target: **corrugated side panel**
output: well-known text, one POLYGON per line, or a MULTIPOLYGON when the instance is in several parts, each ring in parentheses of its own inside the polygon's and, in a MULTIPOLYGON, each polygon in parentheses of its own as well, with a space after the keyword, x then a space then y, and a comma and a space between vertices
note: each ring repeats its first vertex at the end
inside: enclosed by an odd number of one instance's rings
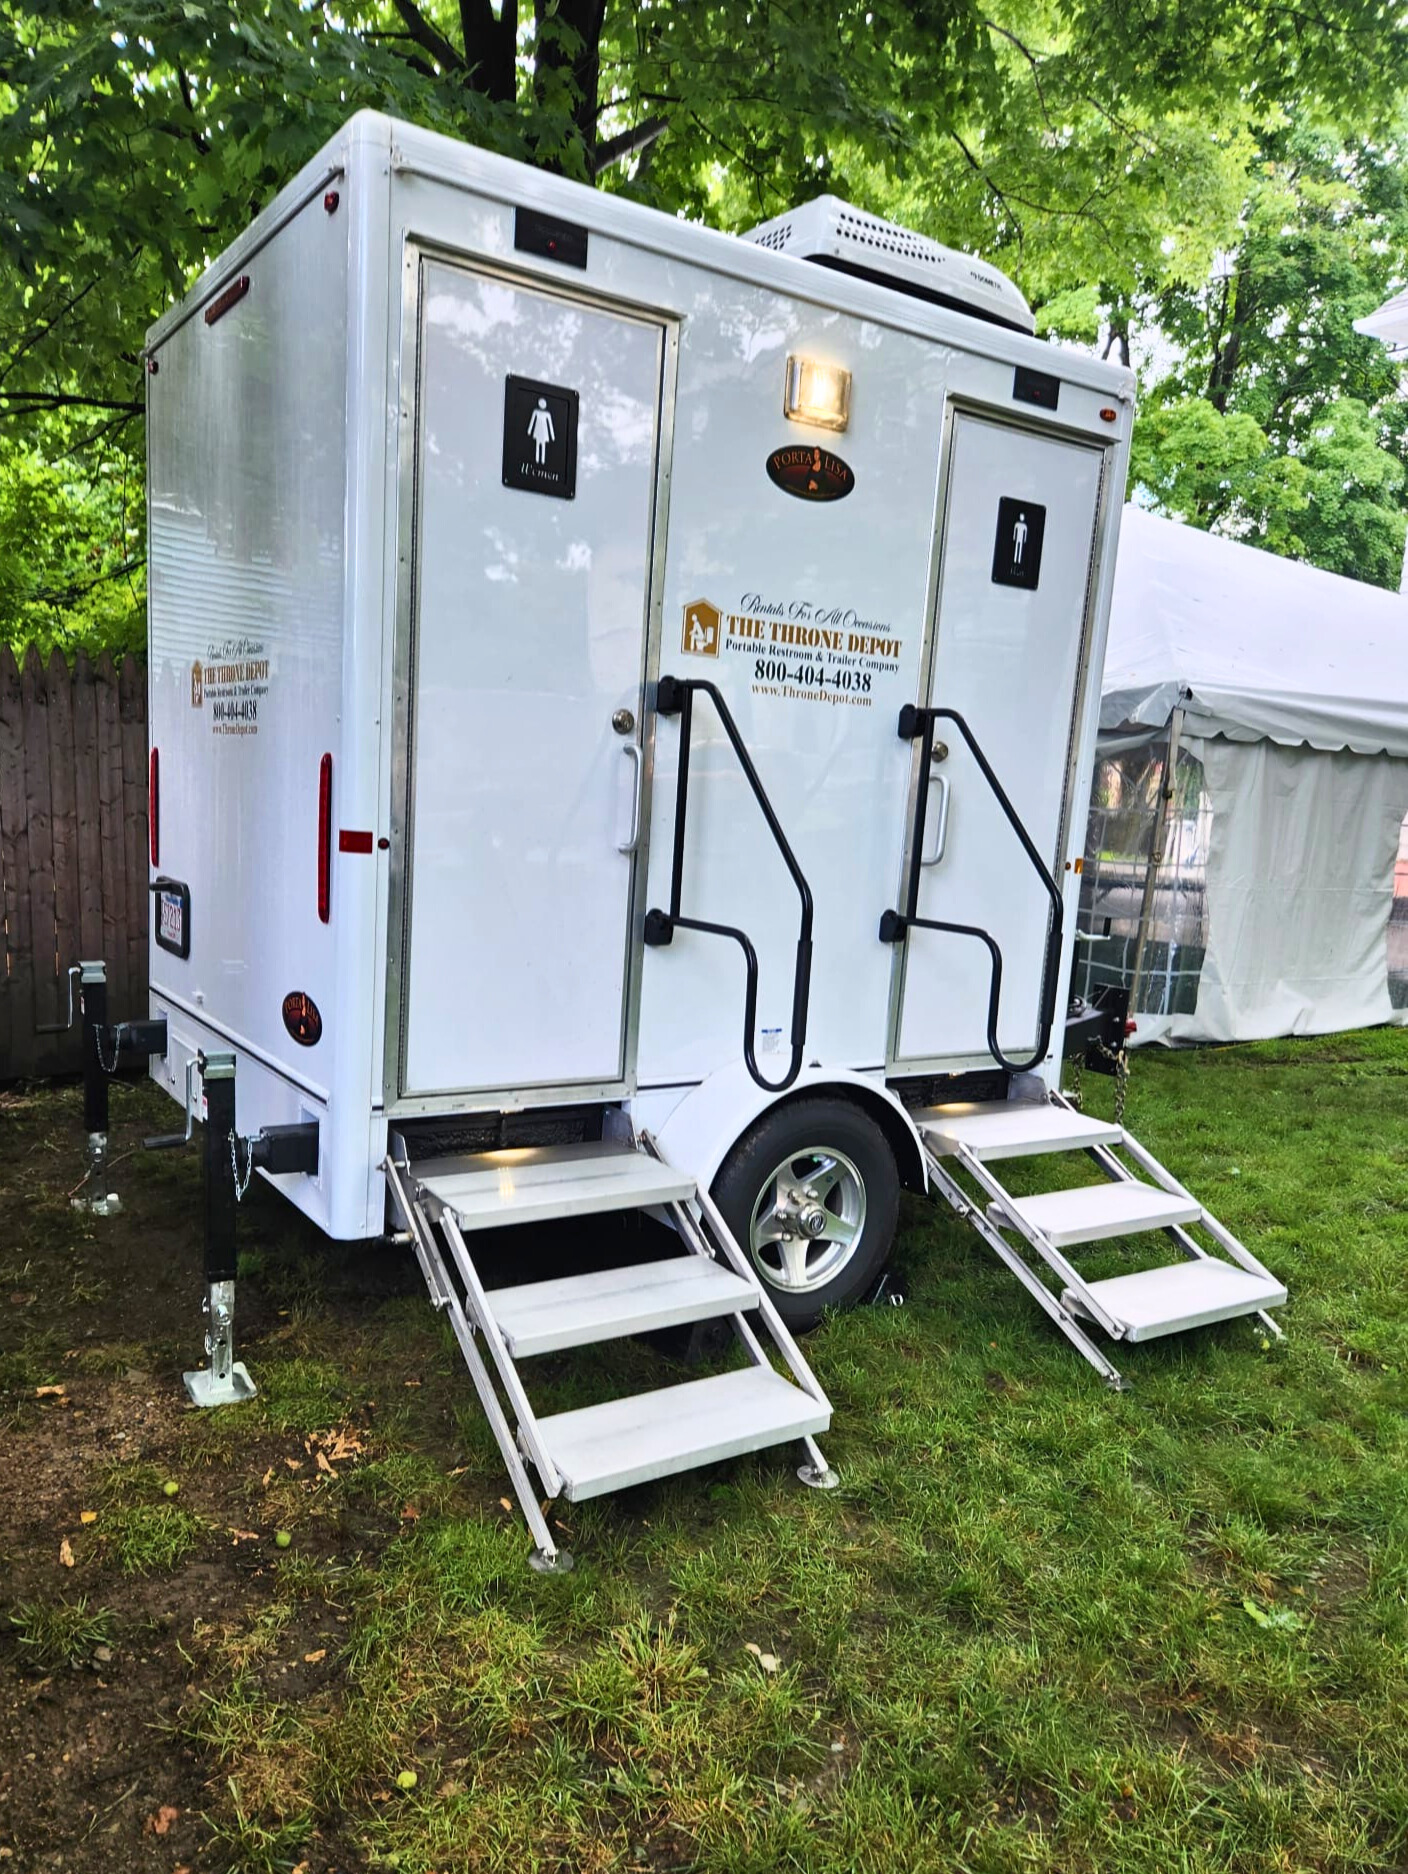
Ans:
POLYGON ((197 312, 160 347, 148 382, 151 736, 161 753, 161 870, 191 887, 191 942, 188 960, 153 947, 152 989, 177 996, 217 1029, 250 1045, 315 1088, 332 1081, 334 900, 329 924, 317 917, 318 769, 323 753, 337 750, 344 570, 347 215, 328 214, 316 199, 241 267, 250 290, 212 324, 197 312), (294 1040, 283 1018, 284 998, 294 991, 312 998, 322 1017, 322 1038, 310 1047, 294 1040))

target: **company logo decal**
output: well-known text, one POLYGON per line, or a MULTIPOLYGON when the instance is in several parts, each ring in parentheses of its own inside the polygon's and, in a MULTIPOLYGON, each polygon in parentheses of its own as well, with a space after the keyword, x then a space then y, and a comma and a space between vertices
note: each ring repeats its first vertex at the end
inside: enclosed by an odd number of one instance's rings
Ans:
POLYGON ((783 491, 803 500, 825 502, 843 499, 855 486, 855 474, 844 460, 830 451, 814 445, 791 445, 774 451, 767 459, 766 468, 770 480, 783 491))
POLYGON ((801 700, 828 706, 891 707, 894 684, 904 679, 905 640, 891 624, 824 596, 766 595, 755 590, 741 593, 734 611, 700 598, 683 607, 682 648, 686 653, 720 659, 720 681, 729 684, 751 668, 751 692, 756 697, 801 700))
POLYGON ((721 614, 719 609, 707 600, 701 599, 685 604, 683 617, 682 650, 687 653, 715 657, 719 654, 721 630, 721 614))
POLYGON ((192 708, 202 709, 213 735, 255 736, 258 732, 261 710, 271 692, 271 655, 266 641, 242 636, 208 641, 205 658, 193 660, 190 671, 190 700, 192 708))
POLYGON ((302 1046, 313 1047, 320 1041, 323 1030, 321 1013, 313 1000, 306 992, 294 991, 283 997, 282 1014, 284 1026, 292 1038, 302 1046))

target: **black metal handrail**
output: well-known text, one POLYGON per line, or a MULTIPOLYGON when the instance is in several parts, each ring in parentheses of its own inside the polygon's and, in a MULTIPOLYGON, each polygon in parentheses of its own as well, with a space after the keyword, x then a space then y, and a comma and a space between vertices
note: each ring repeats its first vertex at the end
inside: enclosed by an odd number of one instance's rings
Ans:
POLYGON ((645 921, 644 941, 653 945, 669 945, 676 927, 733 939, 743 951, 746 975, 743 1052, 748 1071, 759 1086, 771 1092, 782 1092, 795 1082, 804 1057, 811 968, 813 909, 812 894, 723 697, 712 681, 664 676, 658 682, 656 708, 661 716, 679 715, 681 719, 669 912, 648 910, 645 921), (791 1056, 787 1074, 779 1081, 768 1081, 758 1069, 754 1047, 759 962, 752 942, 741 929, 683 916, 681 909, 692 727, 693 694, 698 691, 710 696, 731 745, 802 901, 795 969, 790 1036, 791 1056))
POLYGON ((915 809, 905 911, 885 911, 878 931, 882 941, 899 942, 911 927, 974 937, 988 948, 991 966, 987 1021, 988 1049, 997 1064, 1010 1074, 1031 1071, 1047 1057, 1053 1025, 1063 934, 1063 904, 1061 892, 966 721, 953 709, 906 705, 900 710, 899 735, 906 740, 922 739, 920 777, 915 809), (1025 1062, 1007 1058, 998 1044, 997 1031, 1003 964, 1001 949, 990 933, 981 927, 920 917, 918 907, 930 766, 933 752, 935 723, 941 719, 955 724, 1047 892, 1050 903, 1043 969, 1039 1031, 1035 1052, 1025 1062))

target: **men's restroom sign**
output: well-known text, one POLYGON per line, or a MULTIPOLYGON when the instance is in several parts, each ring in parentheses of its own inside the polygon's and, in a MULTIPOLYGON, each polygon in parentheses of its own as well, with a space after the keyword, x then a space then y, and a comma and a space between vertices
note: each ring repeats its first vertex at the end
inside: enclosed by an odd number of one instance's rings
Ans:
POLYGON ((1038 587, 1046 513, 1045 506, 1033 502, 1004 497, 999 500, 997 525, 991 576, 994 583, 1030 590, 1038 587))
POLYGON ((575 496, 579 396, 577 391, 512 375, 506 378, 502 470, 504 486, 569 499, 575 496))

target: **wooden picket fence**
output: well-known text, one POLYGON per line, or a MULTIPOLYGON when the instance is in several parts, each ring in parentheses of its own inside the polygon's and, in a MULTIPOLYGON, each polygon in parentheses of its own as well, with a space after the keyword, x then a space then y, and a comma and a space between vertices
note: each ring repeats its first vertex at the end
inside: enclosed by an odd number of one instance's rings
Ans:
POLYGON ((84 958, 102 958, 108 965, 110 1019, 146 1015, 148 962, 146 681, 144 667, 129 657, 117 669, 106 652, 95 665, 80 653, 73 666, 56 650, 46 664, 32 645, 18 663, 9 647, 0 643, 0 1063, 0 1079, 74 1071, 81 1066, 78 1030, 65 1031, 68 967, 84 958))

